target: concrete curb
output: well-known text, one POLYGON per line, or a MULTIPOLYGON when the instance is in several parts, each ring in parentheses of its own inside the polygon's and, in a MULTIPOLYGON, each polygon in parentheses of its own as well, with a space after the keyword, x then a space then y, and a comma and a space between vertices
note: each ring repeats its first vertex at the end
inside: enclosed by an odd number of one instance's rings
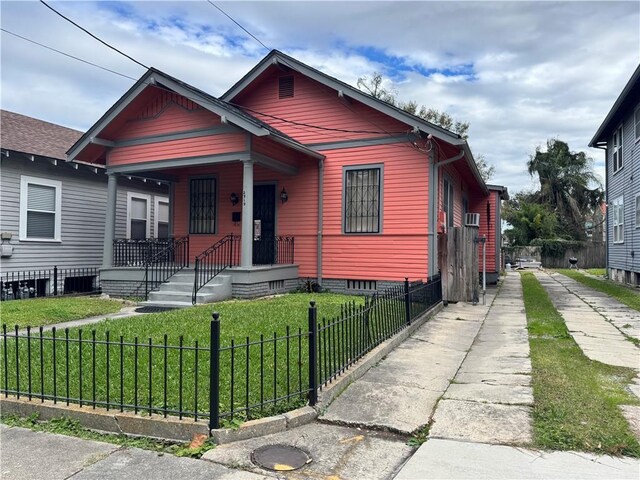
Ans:
POLYGON ((25 418, 37 412, 41 420, 49 420, 62 417, 67 417, 78 421, 87 428, 111 433, 143 436, 180 441, 190 441, 195 434, 210 434, 216 444, 220 445, 275 433, 279 433, 313 422, 318 416, 318 412, 324 409, 352 383, 361 377, 400 344, 408 338, 430 318, 444 308, 441 302, 426 312, 400 333, 377 346, 333 383, 320 392, 318 403, 315 407, 306 406, 283 414, 244 422, 236 429, 222 428, 209 431, 207 421, 180 420, 176 417, 164 417, 160 416, 144 417, 127 412, 123 413, 111 411, 102 408, 80 407, 76 405, 56 404, 48 400, 44 401, 9 398, 0 398, 0 408, 4 414, 15 414, 25 418))
POLYGON ((65 417, 76 420, 86 428, 111 433, 142 436, 179 441, 190 441, 195 434, 209 434, 208 424, 204 421, 182 420, 176 417, 149 416, 145 417, 132 413, 108 411, 102 408, 80 407, 76 405, 56 404, 49 400, 44 401, 9 398, 0 398, 0 407, 3 414, 13 414, 23 417, 27 417, 35 413, 39 414, 39 420, 50 420, 65 417))

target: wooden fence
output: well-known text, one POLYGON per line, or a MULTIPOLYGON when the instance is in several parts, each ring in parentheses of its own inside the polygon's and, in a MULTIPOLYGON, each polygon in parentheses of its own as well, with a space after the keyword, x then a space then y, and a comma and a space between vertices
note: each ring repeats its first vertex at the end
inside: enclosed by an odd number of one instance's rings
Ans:
POLYGON ((474 227, 456 227, 448 229, 447 233, 438 235, 438 246, 439 264, 442 280, 443 301, 454 302, 470 302, 479 299, 479 267, 478 244, 473 241, 478 235, 478 229, 474 227))
POLYGON ((606 264, 606 243, 594 243, 586 242, 580 246, 568 248, 561 256, 541 255, 542 246, 509 247, 503 251, 503 258, 508 257, 513 260, 517 258, 532 258, 537 261, 541 261, 543 268, 570 268, 569 259, 573 257, 578 259, 577 267, 582 269, 591 268, 605 268, 606 264))

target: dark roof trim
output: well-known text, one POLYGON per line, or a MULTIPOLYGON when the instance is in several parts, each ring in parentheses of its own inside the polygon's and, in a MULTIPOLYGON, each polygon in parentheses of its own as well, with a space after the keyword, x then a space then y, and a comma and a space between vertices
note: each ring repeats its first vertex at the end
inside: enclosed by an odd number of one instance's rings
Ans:
POLYGON ((509 200, 509 196, 507 187, 498 185, 487 185, 488 190, 492 191, 496 191, 499 192, 500 198, 504 200, 509 200))
POLYGON ((599 144, 607 142, 608 132, 617 126, 620 120, 616 118, 619 111, 622 107, 623 109, 628 99, 633 101, 633 98, 630 99, 631 94, 634 89, 640 92, 640 63, 636 68, 634 72, 615 102, 607 115, 590 142, 588 147, 595 147, 599 144), (615 125, 611 125, 615 119, 616 120, 615 125))
POLYGON ((318 82, 355 99, 368 106, 384 113, 395 119, 412 127, 416 127, 426 133, 441 139, 453 145, 463 145, 467 142, 456 134, 424 120, 363 92, 358 89, 301 62, 277 50, 273 50, 259 63, 225 93, 220 98, 225 101, 230 102, 243 90, 260 75, 272 65, 283 65, 301 73, 318 82))
POLYGON ((324 155, 299 143, 256 118, 237 108, 154 68, 150 68, 87 132, 67 151, 68 162, 72 160, 112 121, 148 86, 161 85, 168 89, 186 97, 208 110, 256 136, 271 136, 273 140, 318 159, 325 159, 324 155))

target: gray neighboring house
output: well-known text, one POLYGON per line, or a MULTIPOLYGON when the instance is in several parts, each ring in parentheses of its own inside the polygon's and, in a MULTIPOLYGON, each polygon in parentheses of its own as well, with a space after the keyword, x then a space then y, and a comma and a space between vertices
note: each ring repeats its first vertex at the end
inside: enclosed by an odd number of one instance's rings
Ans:
MULTIPOLYGON (((107 176, 103 166, 78 162, 67 162, 65 152, 82 136, 83 132, 0 109, 0 235, 2 239, 0 266, 1 278, 5 285, 20 272, 49 270, 58 267, 60 289, 64 284, 64 269, 98 268, 102 265, 107 197, 107 176)), ((124 177, 118 185, 116 212, 116 237, 121 238, 167 237, 169 230, 169 193, 167 185, 146 179, 124 177)), ((53 282, 49 273, 44 273, 46 278, 37 284, 38 295, 51 293, 53 282)), ((98 279, 94 278, 94 288, 98 279)))
POLYGON ((609 277, 613 280, 635 286, 640 286, 640 64, 626 85, 588 146, 605 149, 607 220, 607 268, 609 277))

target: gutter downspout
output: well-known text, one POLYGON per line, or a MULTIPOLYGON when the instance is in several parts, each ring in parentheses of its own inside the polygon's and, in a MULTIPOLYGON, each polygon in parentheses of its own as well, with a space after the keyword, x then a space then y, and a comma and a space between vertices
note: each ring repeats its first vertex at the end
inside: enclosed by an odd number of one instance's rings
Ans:
POLYGON ((323 160, 321 159, 318 163, 318 221, 317 244, 317 282, 319 286, 322 286, 322 244, 323 236, 322 232, 323 226, 323 179, 324 173, 323 160))
POLYGON ((433 148, 431 154, 429 181, 430 182, 429 197, 430 212, 429 217, 429 230, 428 234, 429 242, 429 279, 437 273, 437 247, 436 236, 437 226, 439 179, 438 168, 459 160, 464 157, 465 152, 463 151, 453 157, 437 162, 435 151, 433 148))

